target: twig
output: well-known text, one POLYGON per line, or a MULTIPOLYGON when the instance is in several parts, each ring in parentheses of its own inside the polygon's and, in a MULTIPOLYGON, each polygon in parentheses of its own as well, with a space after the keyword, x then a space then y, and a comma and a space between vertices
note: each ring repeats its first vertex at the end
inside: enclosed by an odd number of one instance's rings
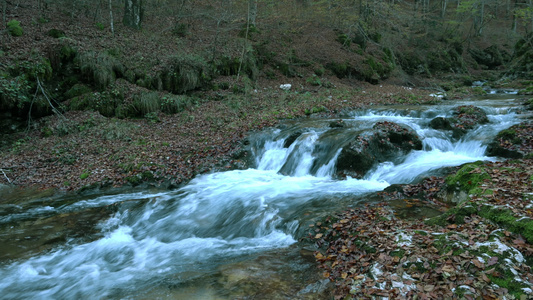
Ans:
POLYGON ((0 169, 1 173, 2 172, 4 176, 7 180, 10 185, 12 183, 8 176, 6 174, 3 169, 0 169))

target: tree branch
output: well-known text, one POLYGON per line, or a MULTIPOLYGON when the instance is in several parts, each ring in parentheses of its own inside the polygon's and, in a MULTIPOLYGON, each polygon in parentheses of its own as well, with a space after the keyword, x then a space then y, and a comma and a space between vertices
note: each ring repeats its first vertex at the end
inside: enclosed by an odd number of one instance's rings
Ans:
POLYGON ((6 174, 4 170, 0 168, 0 170, 3 174, 4 176, 7 180, 10 185, 12 183, 8 176, 6 174))
POLYGON ((47 93, 43 86, 42 85, 40 80, 38 76, 36 76, 37 86, 32 103, 31 101, 29 110, 28 115, 28 126, 27 130, 31 129, 30 128, 31 122, 31 113, 33 105, 36 99, 39 92, 41 92, 43 96, 44 96, 52 110, 53 113, 64 119, 66 119, 65 118, 57 108, 53 105, 51 100, 49 99, 51 98, 47 93))

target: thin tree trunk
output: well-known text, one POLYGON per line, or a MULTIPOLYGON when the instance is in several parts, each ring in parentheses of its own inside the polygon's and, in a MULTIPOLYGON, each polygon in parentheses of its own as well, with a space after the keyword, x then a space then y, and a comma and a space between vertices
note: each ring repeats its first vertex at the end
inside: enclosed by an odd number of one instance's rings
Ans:
POLYGON ((111 32, 114 37, 114 22, 113 15, 112 4, 112 0, 109 0, 109 8, 110 18, 110 22, 111 32))
POLYGON ((480 20, 479 24, 478 35, 481 36, 483 30, 484 24, 484 18, 485 4, 485 0, 481 0, 480 14, 479 19, 480 20))
MULTIPOLYGON (((532 10, 533 10, 533 0, 529 0, 529 9, 532 10)), ((532 12, 531 21, 531 32, 533 32, 533 14, 532 12)))
POLYGON ((445 17, 448 1, 446 0, 442 0, 442 7, 441 14, 441 18, 444 18, 445 17))
POLYGON ((125 0, 124 16, 123 21, 125 25, 139 30, 142 26, 143 10, 143 0, 125 0))
POLYGON ((256 26, 257 8, 258 1, 256 0, 249 0, 249 24, 255 27, 256 26))
POLYGON ((2 16, 2 20, 5 27, 6 21, 7 5, 7 0, 3 0, 2 16))
POLYGON ((512 23, 511 30, 515 33, 516 33, 517 25, 517 18, 516 14, 517 4, 517 0, 515 0, 514 3, 514 9, 512 11, 512 23))

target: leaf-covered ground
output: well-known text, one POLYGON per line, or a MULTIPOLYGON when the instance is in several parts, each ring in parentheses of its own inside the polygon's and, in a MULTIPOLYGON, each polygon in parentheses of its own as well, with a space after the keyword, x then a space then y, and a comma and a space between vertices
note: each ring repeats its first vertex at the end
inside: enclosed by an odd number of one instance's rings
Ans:
MULTIPOLYGON (((533 273, 531 269, 533 261, 533 159, 521 160, 479 163, 467 165, 446 178, 429 178, 417 185, 407 185, 397 190, 380 193, 384 202, 342 212, 312 226, 310 237, 320 249, 315 255, 324 276, 336 283, 335 299, 378 299, 533 299, 533 273), (441 202, 445 193, 454 193, 461 184, 460 188, 471 193, 468 200, 456 206, 449 206, 441 202), (432 211, 442 210, 446 212, 426 219, 428 208, 432 211)), ((527 122, 520 125, 521 149, 526 153, 533 152, 531 123, 527 122)))

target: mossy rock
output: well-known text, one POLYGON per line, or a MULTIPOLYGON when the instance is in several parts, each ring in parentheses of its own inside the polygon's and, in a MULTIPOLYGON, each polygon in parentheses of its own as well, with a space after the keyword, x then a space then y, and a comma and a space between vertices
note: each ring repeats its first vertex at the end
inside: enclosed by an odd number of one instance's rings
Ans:
POLYGON ((515 159, 521 158, 525 155, 520 150, 518 146, 522 144, 522 140, 518 136, 517 129, 520 129, 519 125, 516 125, 510 128, 500 131, 491 143, 487 147, 486 152, 485 152, 487 156, 494 156, 506 158, 510 158, 515 159))
POLYGON ((450 190, 459 189, 468 193, 469 194, 478 194, 482 191, 479 187, 482 182, 487 179, 490 179, 490 175, 485 171, 484 166, 484 162, 478 161, 479 162, 469 163, 464 165, 454 174, 446 177, 445 182, 450 190))

